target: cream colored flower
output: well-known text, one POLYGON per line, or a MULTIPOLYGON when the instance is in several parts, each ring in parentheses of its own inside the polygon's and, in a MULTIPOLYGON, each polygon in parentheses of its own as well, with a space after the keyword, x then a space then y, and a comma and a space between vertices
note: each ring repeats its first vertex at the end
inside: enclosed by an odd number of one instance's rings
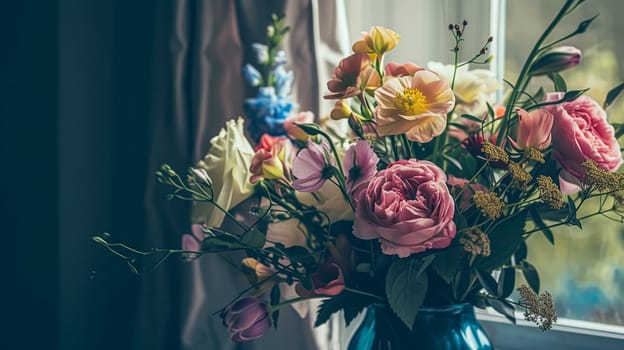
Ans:
POLYGON ((446 129, 446 114, 454 107, 455 97, 447 82, 443 81, 435 74, 428 70, 422 70, 414 73, 413 77, 407 76, 388 79, 381 88, 375 90, 375 98, 378 104, 375 114, 375 119, 378 126, 377 131, 380 136, 404 134, 411 140, 418 142, 430 142, 432 138, 441 134, 446 129))
POLYGON ((347 203, 339 188, 334 183, 327 181, 315 194, 298 192, 297 197, 301 203, 308 205, 313 206, 318 210, 324 212, 333 223, 340 221, 353 219, 353 211, 349 203, 347 203))
MULTIPOLYGON (((240 117, 236 120, 229 120, 219 134, 211 140, 211 147, 207 155, 197 163, 196 168, 203 169, 212 180, 213 197, 215 202, 226 210, 230 210, 251 195, 253 191, 253 187, 249 180, 250 174, 249 169, 255 152, 244 134, 244 121, 240 117)), ((192 211, 192 222, 204 224, 209 227, 217 227, 222 224, 225 214, 208 202, 195 202, 192 211)))
MULTIPOLYGON (((469 70, 468 64, 457 69, 453 91, 456 97, 456 103, 455 112, 457 115, 468 114, 482 118, 486 116, 488 111, 486 101, 493 105, 494 101, 494 94, 498 89, 502 88, 502 83, 496 79, 494 73, 488 70, 481 69, 469 70)), ((452 80, 454 67, 453 65, 447 65, 437 62, 429 62, 427 66, 432 71, 436 73, 441 79, 446 81, 450 84, 452 80)))

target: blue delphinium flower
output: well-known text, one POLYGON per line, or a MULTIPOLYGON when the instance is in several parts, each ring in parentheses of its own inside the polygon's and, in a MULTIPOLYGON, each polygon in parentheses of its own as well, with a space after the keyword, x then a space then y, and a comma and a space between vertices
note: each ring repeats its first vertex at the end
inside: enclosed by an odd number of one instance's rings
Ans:
POLYGON ((256 68, 249 64, 245 64, 243 67, 243 71, 244 77, 247 82, 250 86, 258 86, 262 84, 263 82, 262 76, 261 74, 256 68))
POLYGON ((294 76, 292 71, 286 71, 283 66, 279 66, 274 70, 275 78, 275 82, 276 92, 278 96, 286 96, 290 94, 292 86, 294 76))
POLYGON ((252 46, 255 52, 257 62, 264 65, 265 64, 269 61, 269 57, 268 46, 263 44, 257 43, 253 43, 252 46))
POLYGON ((249 127, 249 131, 253 139, 258 142, 262 134, 267 133, 273 136, 281 136, 286 134, 284 127, 284 122, 293 110, 294 104, 285 96, 277 95, 274 87, 260 87, 258 94, 255 98, 246 99, 244 105, 245 114, 250 119, 249 127))

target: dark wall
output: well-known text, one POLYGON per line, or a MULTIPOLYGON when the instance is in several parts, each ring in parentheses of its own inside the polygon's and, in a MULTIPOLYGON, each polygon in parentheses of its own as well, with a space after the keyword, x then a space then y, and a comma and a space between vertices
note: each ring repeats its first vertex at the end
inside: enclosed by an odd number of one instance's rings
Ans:
POLYGON ((0 36, 1 40, 0 67, 0 236, 2 240, 1 264, 3 273, 1 286, 2 316, 0 347, 7 349, 54 349, 57 343, 58 289, 57 275, 58 267, 58 218, 55 210, 58 197, 57 182, 57 101, 56 97, 58 40, 57 31, 56 0, 42 2, 28 1, 3 2, 0 6, 0 36))

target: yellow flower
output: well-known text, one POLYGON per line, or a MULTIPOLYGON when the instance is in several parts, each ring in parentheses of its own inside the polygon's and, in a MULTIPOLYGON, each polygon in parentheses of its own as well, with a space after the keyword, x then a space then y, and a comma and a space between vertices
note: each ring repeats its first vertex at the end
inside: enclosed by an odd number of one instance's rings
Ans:
POLYGON ((370 29, 369 33, 362 32, 364 39, 354 43, 352 48, 355 53, 360 53, 375 54, 381 56, 385 53, 395 48, 401 38, 397 33, 387 28, 379 26, 375 26, 370 29))
POLYGON ((377 130, 380 136, 405 134, 410 140, 423 143, 431 141, 433 137, 440 135, 446 129, 446 114, 454 107, 455 97, 447 82, 443 81, 435 74, 428 70, 421 70, 410 76, 392 78, 386 81, 383 86, 375 91, 375 98, 378 104, 375 117, 378 126, 377 130))

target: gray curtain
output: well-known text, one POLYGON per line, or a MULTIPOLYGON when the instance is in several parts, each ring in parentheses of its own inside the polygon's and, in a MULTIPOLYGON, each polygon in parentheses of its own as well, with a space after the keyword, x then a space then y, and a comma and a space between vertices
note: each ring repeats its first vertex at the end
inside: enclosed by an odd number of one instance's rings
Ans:
MULTIPOLYGON (((145 246, 170 247, 180 246, 180 235, 190 231, 189 203, 163 201, 163 186, 156 183, 152 174, 162 162, 182 171, 201 158, 208 150, 210 140, 227 120, 242 114, 243 100, 249 92, 242 79, 241 68, 244 62, 253 62, 252 43, 263 41, 271 13, 285 13, 292 30, 285 45, 296 80, 294 94, 300 110, 311 110, 318 116, 320 100, 319 70, 326 74, 329 63, 335 64, 344 51, 346 42, 335 39, 339 23, 335 13, 341 14, 341 2, 307 0, 301 1, 217 0, 173 1, 159 2, 155 11, 156 20, 152 58, 149 158, 145 201, 146 215, 145 246), (319 51, 320 33, 327 39, 319 51), (319 58, 323 67, 316 66, 319 58), (327 25, 318 25, 321 20, 327 25)), ((281 313, 279 328, 271 331, 259 341, 242 345, 230 341, 219 317, 211 315, 231 299, 246 283, 234 269, 216 256, 206 256, 190 264, 170 263, 142 277, 136 323, 135 349, 174 349, 181 341, 183 349, 263 349, 267 348, 306 349, 316 348, 309 320, 302 321, 290 308, 281 313)))

